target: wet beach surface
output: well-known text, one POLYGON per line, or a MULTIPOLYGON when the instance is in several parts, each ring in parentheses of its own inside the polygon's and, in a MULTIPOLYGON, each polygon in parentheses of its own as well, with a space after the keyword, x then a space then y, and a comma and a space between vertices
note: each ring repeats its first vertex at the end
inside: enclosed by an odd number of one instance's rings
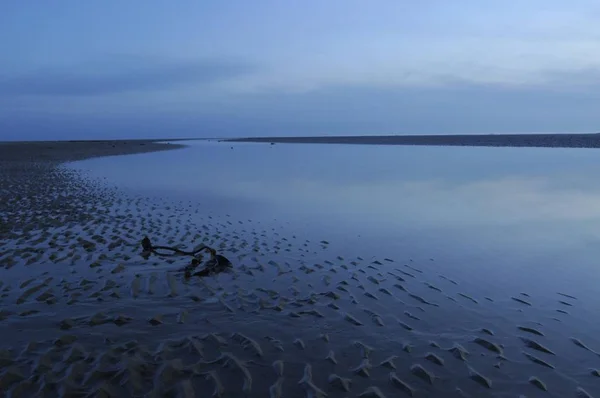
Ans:
MULTIPOLYGON (((300 397, 309 396, 520 397, 598 397, 600 378, 599 300, 594 296, 596 240, 596 214, 580 196, 559 195, 552 213, 575 200, 581 214, 556 219, 543 212, 532 218, 540 202, 525 201, 518 212, 505 212, 502 219, 515 218, 511 224, 474 225, 459 233, 450 217, 443 228, 434 229, 441 217, 432 213, 427 223, 401 229, 397 223, 415 225, 426 218, 416 205, 430 196, 410 185, 415 201, 401 203, 408 213, 393 221, 390 213, 367 207, 362 218, 357 208, 369 203, 384 208, 390 195, 396 204, 407 191, 377 191, 377 180, 363 199, 354 189, 345 189, 339 198, 324 189, 342 177, 336 175, 323 186, 305 181, 308 175, 328 173, 323 167, 273 171, 272 165, 283 158, 296 165, 308 155, 293 148, 203 143, 193 148, 64 164, 97 154, 91 144, 59 153, 56 143, 43 161, 30 146, 27 159, 3 157, 1 182, 0 323, 0 389, 8 396, 243 396, 300 397), (159 244, 190 250, 199 243, 212 246, 234 263, 233 271, 212 277, 185 279, 181 271, 190 258, 141 258, 140 240, 146 235, 159 244), (199 160, 188 175, 185 167, 160 171, 155 164, 171 165, 188 156, 199 160), (247 167, 232 160, 227 166, 216 162, 231 153, 247 162, 259 160, 272 167, 247 167), (319 201, 303 208, 298 197, 302 193, 320 193, 319 201), (281 194, 264 182, 255 193, 248 186, 267 180, 280 187, 281 194), (527 212, 529 231, 516 222, 524 216, 527 212), (348 208, 339 202, 345 196, 348 208)), ((348 152, 344 149, 327 149, 326 155, 318 148, 311 151, 312 161, 360 162, 361 155, 371 159, 369 172, 352 178, 370 182, 392 164, 373 160, 385 158, 385 153, 348 152)), ((471 201, 452 207, 464 224, 469 224, 469 210, 480 205, 471 191, 460 192, 471 201)), ((577 158, 582 169, 596 163, 591 153, 560 153, 560 157, 577 158)), ((558 154, 532 153, 538 164, 558 154)), ((441 202, 425 203, 430 210, 457 197, 442 197, 441 202)), ((511 184, 485 191, 500 197, 511 184)), ((444 152, 426 152, 425 157, 453 156, 444 152)), ((519 169, 519 156, 509 162, 519 169)), ((136 146, 121 151, 142 151, 136 146)))

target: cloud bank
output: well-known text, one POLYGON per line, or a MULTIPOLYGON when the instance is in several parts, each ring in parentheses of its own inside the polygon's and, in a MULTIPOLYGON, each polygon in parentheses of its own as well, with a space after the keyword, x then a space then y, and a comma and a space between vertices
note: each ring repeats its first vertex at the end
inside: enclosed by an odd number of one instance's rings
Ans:
POLYGON ((206 85, 249 73, 254 69, 251 65, 239 62, 234 62, 222 59, 207 59, 182 61, 160 60, 151 57, 145 58, 130 57, 128 62, 115 64, 99 62, 110 68, 97 70, 85 70, 92 65, 76 66, 68 68, 42 69, 23 74, 19 74, 11 76, 0 76, 0 96, 19 96, 23 95, 38 96, 92 96, 118 94, 129 92, 174 89, 187 85, 206 85))

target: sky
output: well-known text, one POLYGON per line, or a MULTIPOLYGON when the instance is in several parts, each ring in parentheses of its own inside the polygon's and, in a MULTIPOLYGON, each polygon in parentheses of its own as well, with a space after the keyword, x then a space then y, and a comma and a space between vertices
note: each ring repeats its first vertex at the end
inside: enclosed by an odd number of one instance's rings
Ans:
POLYGON ((599 132, 600 122, 600 3, 596 0, 463 0, 455 2, 444 0, 292 0, 164 1, 160 0, 46 1, 3 0, 0 4, 0 140, 226 137, 260 136, 560 132, 599 132))

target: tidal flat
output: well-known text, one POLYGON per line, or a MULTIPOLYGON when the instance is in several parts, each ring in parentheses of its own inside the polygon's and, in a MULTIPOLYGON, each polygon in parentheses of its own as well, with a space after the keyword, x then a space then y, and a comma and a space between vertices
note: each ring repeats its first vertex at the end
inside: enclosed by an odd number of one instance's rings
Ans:
POLYGON ((0 214, 0 391, 8 397, 104 396, 333 397, 588 397, 600 395, 600 342, 599 299, 592 294, 597 276, 596 189, 582 172, 598 161, 588 152, 511 152, 500 162, 496 152, 451 152, 438 148, 413 155, 384 148, 309 147, 207 142, 102 141, 0 144, 0 214), (185 278, 182 271, 190 257, 143 257, 140 242, 145 235, 158 244, 189 250, 204 243, 233 262, 232 270, 208 277, 185 278), (561 186, 564 168, 553 170, 549 161, 572 160, 561 186), (520 166, 528 170, 526 177, 508 178, 520 166), (478 178, 459 172, 461 160, 478 178), (451 158, 459 166, 447 167, 439 161, 451 158), (402 182, 391 177, 404 173, 402 182))

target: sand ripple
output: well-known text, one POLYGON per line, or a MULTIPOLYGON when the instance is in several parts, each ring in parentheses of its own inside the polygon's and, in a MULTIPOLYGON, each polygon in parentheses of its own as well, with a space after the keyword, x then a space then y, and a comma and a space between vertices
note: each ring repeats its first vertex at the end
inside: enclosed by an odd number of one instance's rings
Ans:
POLYGON ((8 271, 0 280, 0 328, 5 342, 0 350, 0 390, 14 396, 264 396, 362 396, 486 396, 487 389, 497 394, 527 392, 551 389, 554 395, 588 397, 600 375, 592 361, 598 358, 593 332, 583 334, 571 324, 587 302, 562 292, 552 297, 554 320, 538 308, 542 296, 517 291, 495 300, 481 294, 484 285, 471 290, 468 281, 460 280, 438 261, 406 261, 365 253, 362 257, 336 251, 340 242, 304 239, 253 220, 238 220, 226 215, 204 214, 200 203, 128 196, 101 183, 89 181, 66 169, 51 167, 36 172, 48 183, 43 195, 19 177, 1 175, 4 212, 15 227, 9 230, 0 224, 7 249, 0 253, 0 265, 8 271), (166 244, 188 248, 203 244, 215 247, 235 263, 231 272, 206 278, 184 278, 182 270, 190 258, 143 258, 139 252, 139 238, 147 234, 166 244), (565 361, 565 345, 574 345, 571 361, 565 361), (567 344, 564 332, 586 339, 586 343, 574 337, 567 344), (531 369, 538 374, 528 380, 531 369))

